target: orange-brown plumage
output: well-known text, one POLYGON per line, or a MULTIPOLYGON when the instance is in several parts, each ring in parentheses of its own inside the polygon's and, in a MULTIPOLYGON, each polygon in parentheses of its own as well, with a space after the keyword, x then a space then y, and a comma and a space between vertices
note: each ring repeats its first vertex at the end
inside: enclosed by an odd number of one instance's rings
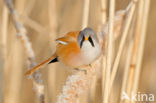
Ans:
POLYGON ((77 42, 77 38, 79 34, 79 32, 69 32, 66 36, 58 39, 56 40, 60 40, 69 43, 66 45, 64 45, 60 43, 57 45, 56 54, 58 55, 58 59, 66 65, 72 67, 77 67, 79 65, 78 58, 80 58, 80 55, 81 51, 79 46, 77 42))
POLYGON ((56 39, 56 41, 61 41, 69 43, 67 44, 69 45, 65 45, 58 43, 56 51, 56 53, 52 55, 52 56, 36 66, 31 69, 25 73, 25 75, 29 75, 31 74, 42 66, 46 64, 58 56, 60 57, 58 57, 61 61, 62 62, 66 65, 69 66, 74 67, 75 64, 73 63, 74 64, 70 63, 74 60, 75 56, 73 55, 76 55, 80 53, 80 49, 77 43, 77 39, 76 39, 78 36, 80 31, 76 31, 78 32, 70 32, 68 33, 63 37, 56 39))
POLYGON ((31 74, 42 66, 46 64, 53 59, 57 57, 56 53, 55 55, 54 53, 53 55, 41 63, 31 69, 24 74, 26 75, 30 75, 31 74))
POLYGON ((31 74, 42 66, 46 64, 51 63, 58 61, 63 63, 63 64, 68 66, 69 67, 74 68, 78 68, 82 66, 88 65, 94 61, 94 60, 98 58, 101 52, 101 48, 99 44, 98 39, 95 32, 90 28, 85 28, 85 29, 81 31, 71 32, 68 33, 63 37, 56 39, 57 43, 58 42, 56 49, 56 52, 49 58, 38 65, 34 67, 25 74, 25 75, 29 75, 31 74))

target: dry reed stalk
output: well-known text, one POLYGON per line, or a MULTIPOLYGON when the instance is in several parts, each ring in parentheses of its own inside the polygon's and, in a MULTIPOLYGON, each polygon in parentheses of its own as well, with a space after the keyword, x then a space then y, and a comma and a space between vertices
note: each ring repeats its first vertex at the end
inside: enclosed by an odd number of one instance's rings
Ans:
MULTIPOLYGON (((97 75, 93 76, 92 81, 90 87, 88 91, 88 103, 95 103, 96 101, 96 97, 95 99, 96 95, 96 91, 97 81, 97 76, 95 76, 97 75)), ((98 69, 99 69, 99 68, 98 67, 98 69)))
MULTIPOLYGON (((115 14, 114 21, 114 25, 113 30, 114 28, 113 35, 113 41, 116 40, 117 40, 121 33, 120 33, 122 25, 124 21, 124 18, 126 14, 124 10, 119 10, 121 11, 117 11, 115 14)), ((106 47, 106 46, 108 38, 107 35, 108 37, 108 27, 109 29, 108 24, 107 22, 102 28, 99 39, 100 39, 100 43, 102 44, 103 51, 105 55, 106 47)), ((103 86, 103 94, 104 92, 105 76, 106 70, 105 72, 106 64, 106 56, 105 56, 101 59, 103 59, 102 62, 103 63, 101 67, 102 67, 102 72, 103 84, 102 88, 103 86)))
MULTIPOLYGON (((126 63, 125 65, 123 77, 121 89, 121 93, 124 91, 126 91, 126 89, 128 78, 129 70, 131 59, 133 47, 133 43, 134 43, 132 39, 129 44, 128 48, 127 52, 128 50, 127 54, 126 63)), ((124 103, 124 100, 123 102, 122 97, 120 97, 120 103, 124 103)))
MULTIPOLYGON (((121 34, 121 28, 123 25, 123 24, 125 21, 126 12, 125 11, 127 10, 120 10, 116 12, 115 15, 114 20, 113 35, 113 41, 117 40, 120 36, 121 34)), ((101 44, 104 51, 106 50, 106 46, 108 39, 108 31, 109 27, 108 22, 103 25, 102 26, 102 27, 98 36, 99 36, 99 38, 100 44, 101 44)))
POLYGON ((113 47, 114 49, 113 39, 114 35, 113 37, 114 22, 114 18, 115 6, 115 0, 110 0, 109 5, 109 17, 108 32, 108 43, 107 48, 109 49, 107 49, 106 64, 106 72, 105 77, 106 75, 105 80, 105 84, 104 93, 105 91, 104 95, 104 99, 103 103, 109 103, 109 98, 110 84, 111 69, 113 56, 113 47))
MULTIPOLYGON (((4 89, 3 91, 4 82, 3 77, 4 79, 3 74, 3 72, 4 64, 1 64, 0 67, 0 103, 4 102, 3 101, 4 91, 3 93, 4 89)), ((0 62, 3 63, 3 58, 0 58, 0 62)), ((1 53, 0 55, 1 57, 1 53)))
MULTIPOLYGON (((134 77, 134 73, 135 71, 133 67, 132 68, 130 63, 130 68, 128 78, 129 76, 128 81, 129 81, 126 87, 126 92, 128 96, 130 96, 132 92, 132 90, 131 92, 132 88, 134 77)), ((126 100, 125 99, 124 103, 130 103, 132 101, 126 100)))
POLYGON ((68 77, 68 78, 65 85, 63 86, 62 93, 60 93, 60 95, 58 97, 57 103, 76 103, 78 98, 80 95, 81 94, 87 91, 88 90, 90 85, 92 81, 92 78, 96 75, 98 66, 99 66, 99 61, 98 63, 97 61, 93 63, 91 67, 90 66, 86 67, 85 68, 85 69, 87 73, 87 74, 83 71, 76 72, 76 73, 68 77))
POLYGON ((0 67, 1 68, 0 71, 0 101, 1 103, 5 101, 3 101, 4 91, 4 86, 5 82, 4 79, 6 66, 7 60, 7 38, 8 24, 8 11, 5 5, 3 5, 2 18, 2 24, 1 28, 2 26, 1 31, 2 35, 1 36, 1 48, 2 48, 0 52, 2 52, 2 57, 3 55, 2 59, 2 63, 3 63, 0 67))
POLYGON ((7 33, 8 19, 8 11, 5 5, 4 4, 3 9, 2 20, 3 18, 2 23, 2 29, 1 27, 2 33, 2 39, 1 37, 2 42, 1 40, 3 52, 4 60, 5 62, 6 58, 7 50, 6 51, 7 46, 6 48, 7 44, 7 33))
MULTIPOLYGON (((124 21, 125 17, 126 14, 124 10, 119 10, 121 11, 117 11, 115 14, 114 21, 114 25, 113 30, 114 28, 113 35, 113 41, 116 40, 117 40, 121 33, 120 33, 123 22, 126 22, 124 21)), ((103 25, 105 26, 102 26, 101 32, 99 36, 100 36, 99 39, 103 49, 104 55, 105 53, 106 49, 107 51, 106 46, 108 38, 107 35, 108 37, 108 27, 109 29, 108 24, 107 22, 106 24, 103 25)), ((103 56, 102 61, 102 67, 101 65, 102 69, 102 79, 103 77, 102 82, 103 82, 102 85, 103 85, 102 87, 103 89, 102 88, 103 92, 104 95, 105 76, 106 70, 105 72, 106 66, 106 56, 103 56)), ((104 100, 104 97, 103 98, 104 100)))
POLYGON ((22 15, 21 20, 23 23, 23 24, 27 25, 31 28, 42 34, 47 33, 48 34, 47 30, 45 30, 45 28, 37 22, 31 19, 29 16, 33 8, 36 1, 37 0, 32 0, 28 2, 28 4, 27 9, 26 7, 24 11, 26 12, 23 14, 22 15))
MULTIPOLYGON (((136 25, 135 38, 133 46, 132 58, 131 59, 131 64, 129 68, 129 78, 126 91, 127 94, 130 95, 132 91, 136 93, 138 85, 140 72, 141 61, 142 59, 143 48, 145 37, 146 26, 148 13, 149 6, 149 2, 145 3, 145 0, 143 4, 143 1, 140 1, 139 3, 139 7, 138 12, 136 25), (141 48, 140 46, 139 46, 141 42, 142 46, 141 48), (143 12, 143 11, 146 11, 144 15, 143 12), (139 54, 139 48, 141 52, 139 54), (139 63, 137 63, 137 60, 139 60, 139 63), (142 38, 142 42, 141 41, 140 37, 141 38, 142 38), (144 21, 144 25, 142 24, 144 21), (142 33, 143 33, 143 37, 142 37, 142 33), (137 56, 141 56, 140 58, 137 56), (140 43, 139 41, 140 39, 140 43), (148 8, 145 8, 146 7, 148 8), (141 49, 142 48, 142 51, 141 49), (137 59, 138 58, 140 59, 137 59)), ((135 101, 128 101, 127 99, 126 103, 133 102, 135 101)))
MULTIPOLYGON (((29 67, 32 67, 36 65, 35 61, 35 57, 34 52, 32 49, 30 41, 29 41, 27 36, 26 34, 26 30, 22 23, 21 23, 19 18, 18 15, 18 14, 14 8, 14 6, 12 2, 12 0, 5 0, 5 2, 10 12, 14 25, 17 31, 17 36, 23 45, 27 55, 28 59, 27 58, 29 65, 29 67)), ((44 103, 44 85, 42 83, 41 76, 39 72, 37 72, 33 74, 33 81, 34 87, 39 98, 41 103, 44 103)))
MULTIPOLYGON (((125 92, 129 95, 131 95, 133 83, 134 77, 135 68, 136 66, 135 67, 136 63, 136 57, 138 45, 138 41, 140 37, 139 38, 140 33, 140 29, 142 17, 142 8, 140 4, 140 2, 141 2, 143 1, 139 1, 139 7, 137 17, 136 23, 136 27, 134 35, 134 40, 132 52, 131 56, 132 54, 130 61, 130 65, 128 69, 129 71, 127 79, 127 81, 128 81, 130 82, 126 82, 128 83, 123 85, 127 85, 126 88, 125 92)), ((125 103, 129 103, 131 101, 126 100, 125 103)))
POLYGON ((143 2, 142 6, 143 4, 143 11, 144 11, 142 19, 141 29, 139 30, 141 30, 140 33, 140 40, 139 45, 137 57, 138 55, 138 57, 136 61, 136 65, 137 63, 136 68, 135 75, 134 79, 133 90, 136 94, 138 88, 139 80, 141 69, 142 58, 143 58, 144 47, 146 36, 146 31, 147 25, 148 15, 150 4, 150 0, 145 0, 141 1, 143 2))
POLYGON ((132 0, 131 2, 126 9, 126 11, 127 15, 126 20, 124 24, 125 25, 123 29, 123 34, 121 38, 121 40, 119 46, 119 47, 116 58, 115 59, 114 64, 112 69, 111 78, 110 89, 112 87, 114 80, 114 79, 116 75, 117 71, 121 56, 123 49, 125 43, 129 28, 131 22, 134 12, 137 0, 132 0))
POLYGON ((120 91, 121 94, 119 99, 120 103, 125 103, 126 100, 123 100, 123 96, 122 98, 123 94, 122 96, 123 92, 124 92, 128 93, 127 92, 126 90, 128 86, 127 83, 129 82, 128 77, 131 75, 128 75, 130 70, 129 69, 131 61, 132 53, 134 42, 134 37, 135 33, 134 35, 135 25, 134 20, 131 22, 133 22, 130 28, 129 33, 130 31, 129 35, 130 35, 128 39, 126 40, 128 40, 128 44, 124 47, 126 47, 126 54, 127 54, 125 58, 123 59, 125 59, 125 63, 123 73, 121 88, 121 93, 120 91))
MULTIPOLYGON (((139 44, 138 46, 139 42, 138 42, 140 39, 139 40, 140 36, 140 32, 141 28, 139 27, 141 27, 142 13, 143 12, 142 9, 143 9, 140 3, 141 2, 143 1, 139 1, 139 7, 138 11, 136 24, 136 28, 134 36, 135 36, 134 40, 133 49, 132 53, 131 60, 129 68, 129 76, 128 80, 129 82, 127 84, 126 93, 129 95, 131 95, 134 78, 134 75, 136 67, 136 61, 138 48, 139 44)), ((131 101, 126 100, 125 103, 129 103, 131 101)))
POLYGON ((25 15, 23 15, 21 19, 21 20, 24 24, 28 26, 34 30, 42 34, 46 33, 47 34, 48 34, 47 30, 41 25, 27 16, 25 15))
POLYGON ((29 1, 27 5, 28 5, 26 9, 24 10, 25 12, 25 14, 23 14, 29 16, 36 2, 36 0, 32 0, 30 1, 29 1))
MULTIPOLYGON (((2 34, 1 39, 2 51, 4 62, 4 68, 5 68, 5 63, 7 62, 5 62, 7 58, 7 38, 8 24, 8 11, 5 5, 3 7, 2 20, 2 26, 1 30, 2 34)), ((4 69, 4 70, 5 70, 5 69, 4 69)))
MULTIPOLYGON (((9 103, 13 102, 18 103, 20 99, 19 97, 21 96, 20 93, 20 89, 22 85, 23 69, 22 70, 23 66, 23 47, 22 47, 20 42, 15 39, 17 38, 13 35, 16 33, 14 28, 12 24, 11 22, 11 25, 8 25, 8 34, 12 34, 7 37, 8 42, 7 40, 8 45, 7 48, 8 54, 7 61, 7 65, 5 69, 6 69, 5 72, 6 70, 5 82, 6 84, 4 84, 5 86, 4 103, 9 103), (14 94, 17 93, 16 95, 14 94), (7 84, 7 86, 5 85, 7 84)), ((23 12, 23 7, 24 9, 23 3, 24 5, 25 0, 21 2, 20 1, 16 2, 15 1, 15 6, 16 8, 20 13, 23 12)))
POLYGON ((83 0, 84 4, 83 2, 83 9, 82 13, 83 11, 82 16, 82 24, 81 29, 83 29, 88 26, 88 22, 89 10, 90 0, 83 0))
MULTIPOLYGON (((125 10, 119 10, 121 11, 117 11, 115 14, 114 21, 114 25, 113 30, 114 28, 113 35, 113 41, 119 39, 117 38, 121 35, 121 31, 120 33, 122 25, 125 21, 125 17, 126 13, 125 10)), ((99 39, 100 39, 100 43, 102 44, 104 55, 106 50, 106 49, 105 45, 106 46, 108 38, 107 35, 108 37, 108 27, 109 29, 108 24, 107 22, 102 28, 101 32, 99 36, 100 36, 99 39)), ((102 62, 103 60, 102 64, 103 62, 102 68, 102 72, 103 84, 102 88, 103 86, 103 95, 105 93, 104 90, 105 81, 104 83, 105 76, 106 70, 105 72, 106 64, 106 57, 101 58, 103 59, 102 62)), ((104 100, 104 97, 103 98, 104 100)))
MULTIPOLYGON (((49 27, 50 31, 49 36, 49 42, 50 48, 54 49, 55 48, 51 48, 55 46, 53 45, 57 35, 57 21, 56 6, 56 0, 48 0, 48 11, 49 27)), ((49 68, 48 71, 48 92, 49 90, 48 95, 48 99, 49 101, 47 102, 51 103, 55 103, 56 101, 56 97, 55 99, 56 95, 56 64, 52 64, 54 65, 49 65, 48 68, 49 68)))
MULTIPOLYGON (((140 24, 138 23, 140 22, 139 19, 138 19, 136 23, 136 30, 134 34, 134 41, 132 47, 132 51, 130 61, 129 60, 130 63, 125 64, 127 65, 125 69, 126 69, 125 72, 127 71, 128 73, 123 74, 128 76, 124 77, 126 76, 124 76, 123 86, 122 84, 123 87, 121 88, 124 89, 125 92, 129 95, 131 95, 133 82, 134 78, 135 67, 136 63, 135 65, 136 58, 136 54, 138 45, 139 35, 140 24)), ((123 103, 130 103, 130 101, 128 100, 124 100, 126 101, 119 100, 123 103)), ((120 91, 123 92, 123 91, 124 90, 120 91)))
MULTIPOLYGON (((3 101, 3 83, 4 85, 3 80, 3 69, 0 69, 0 73, 1 71, 0 76, 0 83, 1 81, 0 86, 0 103, 4 102, 3 101)), ((3 66, 2 64, 0 68, 3 68, 3 66)))
MULTIPOLYGON (((105 82, 105 76, 106 70, 105 72, 106 64, 106 58, 105 54, 107 49, 106 50, 106 46, 108 39, 108 30, 109 26, 108 28, 108 23, 107 23, 103 25, 101 31, 98 36, 99 36, 100 43, 103 49, 103 53, 104 55, 102 59, 103 59, 102 62, 101 69, 102 67, 102 75, 103 81, 102 86, 103 84, 102 89, 103 87, 102 91, 103 89, 103 94, 105 93, 104 90, 105 84, 104 80, 105 82)), ((125 22, 124 18, 126 14, 124 10, 119 10, 121 11, 117 11, 115 14, 114 21, 114 25, 113 30, 114 28, 113 35, 113 41, 116 40, 117 40, 121 33, 120 33, 123 22, 125 22)), ((104 100, 104 97, 103 98, 104 100)))
POLYGON ((107 15, 106 14, 107 4, 107 0, 101 0, 101 21, 102 25, 105 24, 107 15))
POLYGON ((101 64, 102 74, 102 101, 104 101, 105 95, 104 96, 105 92, 105 84, 106 70, 106 56, 103 56, 101 62, 102 66, 101 64))
MULTIPOLYGON (((20 88, 22 85, 23 69, 20 68, 23 68, 23 60, 22 55, 23 57, 23 52, 22 50, 23 48, 19 42, 20 41, 11 41, 12 45, 11 43, 11 51, 8 52, 9 56, 8 57, 9 61, 8 59, 7 66, 8 69, 7 74, 8 74, 5 79, 9 81, 8 83, 6 80, 6 82, 8 86, 4 88, 6 89, 5 95, 4 102, 5 103, 11 103, 13 102, 18 103, 20 99, 21 94, 20 93, 20 88), (16 95, 14 94, 17 93, 16 95)), ((15 34, 15 32, 13 28, 12 30, 8 31, 15 34)), ((17 39, 14 36, 13 40, 17 39)))
MULTIPOLYGON (((101 71, 102 71, 102 101, 104 101, 104 93, 105 93, 104 88, 105 87, 105 76, 107 75, 105 74, 106 73, 106 56, 103 56, 101 60, 101 71)), ((107 16, 106 16, 107 0, 101 0, 101 22, 102 24, 101 24, 101 28, 100 29, 102 29, 102 25, 104 25, 106 23, 106 18, 107 16)), ((103 40, 103 42, 107 40, 103 40)), ((103 43, 103 45, 106 43, 103 43)), ((103 48, 105 48, 103 47, 103 48)), ((103 49, 104 50, 104 49, 103 49)))

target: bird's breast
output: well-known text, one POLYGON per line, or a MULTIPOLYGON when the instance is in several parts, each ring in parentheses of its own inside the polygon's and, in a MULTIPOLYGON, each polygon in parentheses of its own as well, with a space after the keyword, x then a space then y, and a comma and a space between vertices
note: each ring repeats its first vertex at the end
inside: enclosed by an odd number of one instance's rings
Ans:
POLYGON ((95 45, 96 46, 92 46, 90 42, 89 41, 85 41, 83 44, 82 49, 81 47, 82 58, 83 56, 82 60, 83 58, 83 63, 85 64, 89 64, 96 60, 99 56, 101 53, 101 48, 99 44, 95 42, 94 41, 95 45))
POLYGON ((81 66, 90 64, 92 62, 98 57, 100 53, 100 49, 99 48, 101 47, 91 47, 90 44, 86 43, 84 43, 82 48, 80 48, 77 42, 71 42, 66 45, 58 44, 57 47, 56 51, 59 61, 66 65, 70 67, 76 68, 81 66))

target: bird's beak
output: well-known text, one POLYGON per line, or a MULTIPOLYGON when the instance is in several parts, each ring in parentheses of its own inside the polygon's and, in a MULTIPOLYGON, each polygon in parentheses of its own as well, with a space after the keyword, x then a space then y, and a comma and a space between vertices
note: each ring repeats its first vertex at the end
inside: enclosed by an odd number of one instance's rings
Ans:
POLYGON ((85 40, 88 40, 88 37, 85 37, 85 40))

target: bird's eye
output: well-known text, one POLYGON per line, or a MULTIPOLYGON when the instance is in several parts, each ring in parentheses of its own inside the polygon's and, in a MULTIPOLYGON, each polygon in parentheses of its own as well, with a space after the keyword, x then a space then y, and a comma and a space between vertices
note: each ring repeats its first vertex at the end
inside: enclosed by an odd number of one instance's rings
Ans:
POLYGON ((92 38, 91 39, 90 35, 88 39, 92 46, 94 47, 94 44, 92 38))
POLYGON ((85 37, 83 36, 81 41, 80 44, 80 48, 81 48, 83 43, 85 39, 85 37))

